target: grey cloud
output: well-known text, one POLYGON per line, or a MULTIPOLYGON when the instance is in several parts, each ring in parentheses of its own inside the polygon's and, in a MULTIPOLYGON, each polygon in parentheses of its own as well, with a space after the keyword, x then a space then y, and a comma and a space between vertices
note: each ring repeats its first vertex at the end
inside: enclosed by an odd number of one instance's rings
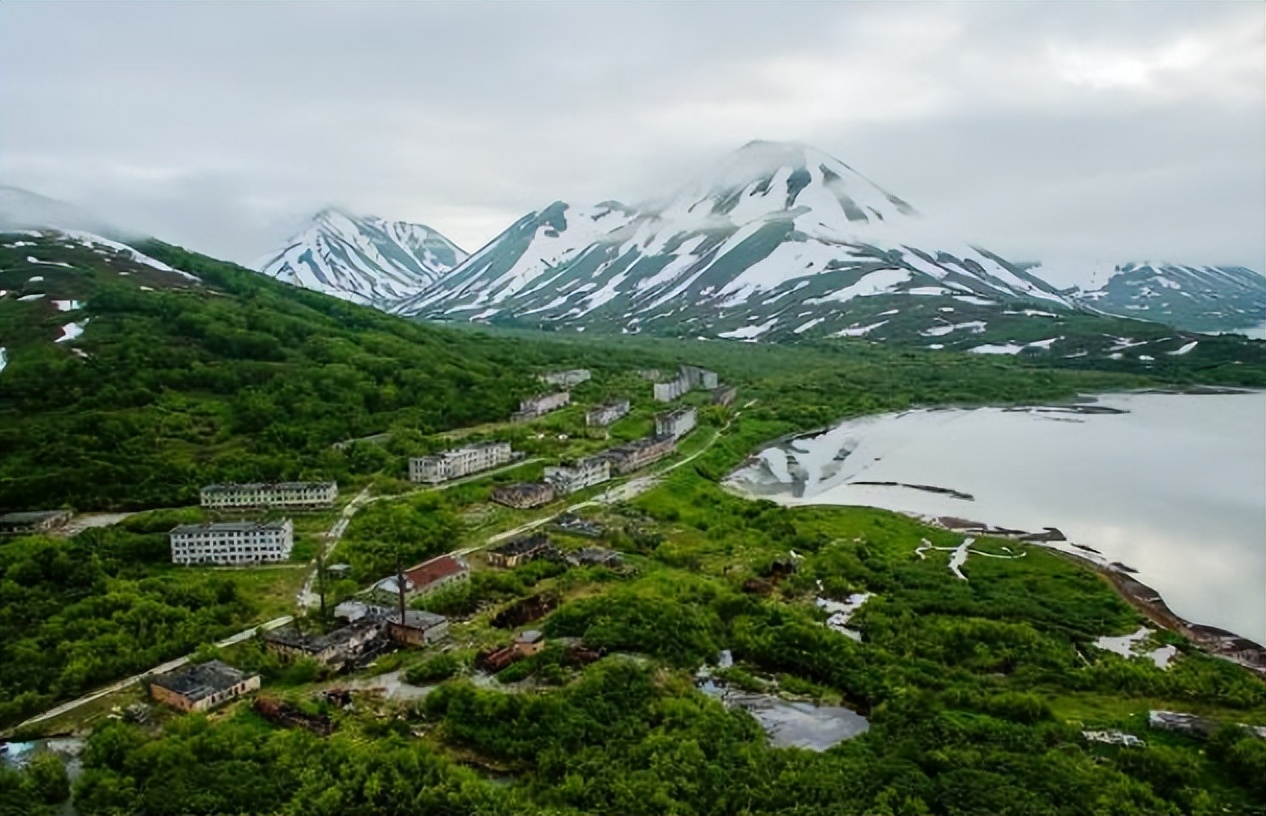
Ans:
POLYGON ((0 177, 6 182, 67 199, 194 248, 248 262, 272 246, 298 221, 326 204, 429 224, 473 250, 523 213, 552 201, 640 200, 664 195, 752 138, 802 140, 830 152, 964 235, 1017 257, 1072 255, 1123 260, 1144 255, 1263 268, 1266 82, 1263 5, 1242 3, 1016 4, 626 3, 0 4, 0 177))

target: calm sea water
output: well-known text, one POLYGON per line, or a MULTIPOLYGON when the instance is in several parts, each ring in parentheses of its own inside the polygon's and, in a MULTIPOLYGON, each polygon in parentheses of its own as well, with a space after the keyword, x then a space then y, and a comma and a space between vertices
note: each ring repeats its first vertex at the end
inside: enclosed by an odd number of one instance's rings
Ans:
POLYGON ((735 473, 731 480, 747 491, 785 503, 864 505, 934 516, 950 515, 1001 526, 1031 530, 1057 526, 1071 541, 1091 547, 1138 570, 1138 578, 1160 592, 1172 610, 1191 621, 1224 628, 1266 643, 1266 393, 1247 394, 1191 395, 1138 394, 1102 396, 1096 404, 1126 411, 1122 414, 1081 414, 1035 409, 1024 411, 997 409, 918 411, 865 418, 761 451, 758 462, 735 473), (891 481, 949 488, 973 496, 972 501, 909 488, 857 485, 857 481, 891 481))

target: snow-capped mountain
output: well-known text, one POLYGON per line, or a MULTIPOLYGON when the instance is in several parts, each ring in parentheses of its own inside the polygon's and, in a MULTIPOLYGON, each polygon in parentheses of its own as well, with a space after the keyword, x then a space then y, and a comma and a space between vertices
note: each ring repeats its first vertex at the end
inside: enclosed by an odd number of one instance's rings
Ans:
POLYGON ((1251 329, 1266 324, 1266 276, 1243 267, 1221 266, 1193 266, 1154 261, 1120 264, 1088 264, 1070 270, 1054 264, 1044 264, 1030 271, 1056 284, 1071 284, 1066 291, 1073 300, 1102 313, 1150 320, 1193 331, 1218 332, 1251 329))
POLYGON ((635 207, 612 202, 582 208, 559 202, 524 217, 439 282, 393 309, 400 314, 462 320, 501 319, 633 332, 647 330, 748 339, 841 332, 855 326, 857 316, 886 296, 948 299, 987 307, 1022 301, 1067 311, 1075 305, 1054 287, 991 253, 947 237, 902 199, 887 192, 849 166, 816 149, 799 144, 751 142, 716 168, 663 201, 635 207))
POLYGON ((286 242, 285 247, 260 259, 255 266, 259 271, 286 283, 322 292, 353 302, 388 308, 434 284, 465 259, 467 254, 441 234, 424 225, 369 217, 359 217, 334 209, 327 209, 317 214, 306 228, 286 242))

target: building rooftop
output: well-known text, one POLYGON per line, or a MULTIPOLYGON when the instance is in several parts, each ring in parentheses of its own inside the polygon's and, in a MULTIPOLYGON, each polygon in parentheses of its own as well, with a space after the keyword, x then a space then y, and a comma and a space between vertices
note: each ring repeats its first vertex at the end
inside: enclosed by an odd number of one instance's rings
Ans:
POLYGON ((217 522, 198 524, 179 525, 171 530, 169 534, 179 534, 203 532, 254 532, 258 530, 282 530, 289 523, 289 519, 282 519, 265 522, 217 522))
MULTIPOLYGON (((448 621, 444 616, 420 610, 406 610, 404 626, 410 628, 424 630, 433 628, 448 621)), ((398 612, 388 616, 388 620, 394 624, 400 625, 400 616, 398 612)))
POLYGON ((538 642, 543 639, 543 634, 538 630, 525 630, 516 636, 516 642, 530 644, 538 642))
POLYGON ((338 647, 352 642, 361 636, 366 629, 378 627, 382 624, 371 614, 348 625, 325 634, 305 633, 291 627, 275 629, 262 634, 264 640, 300 649, 315 654, 322 652, 332 647, 338 647))
POLYGON ((442 555, 403 571, 407 584, 415 588, 423 588, 435 582, 464 571, 469 568, 462 562, 451 555, 442 555))
POLYGON ((247 679, 249 675, 218 660, 212 661, 167 674, 157 676, 151 679, 151 683, 181 695, 194 702, 226 690, 247 679))

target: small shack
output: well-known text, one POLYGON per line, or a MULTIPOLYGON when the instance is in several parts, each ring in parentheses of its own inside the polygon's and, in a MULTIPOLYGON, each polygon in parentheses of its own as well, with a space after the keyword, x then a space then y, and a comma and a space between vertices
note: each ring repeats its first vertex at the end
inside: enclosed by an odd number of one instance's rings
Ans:
POLYGON ((425 611, 407 610, 402 623, 400 613, 394 613, 388 617, 387 630, 388 637, 397 644, 419 647, 432 643, 447 636, 449 627, 448 620, 443 616, 425 611))

